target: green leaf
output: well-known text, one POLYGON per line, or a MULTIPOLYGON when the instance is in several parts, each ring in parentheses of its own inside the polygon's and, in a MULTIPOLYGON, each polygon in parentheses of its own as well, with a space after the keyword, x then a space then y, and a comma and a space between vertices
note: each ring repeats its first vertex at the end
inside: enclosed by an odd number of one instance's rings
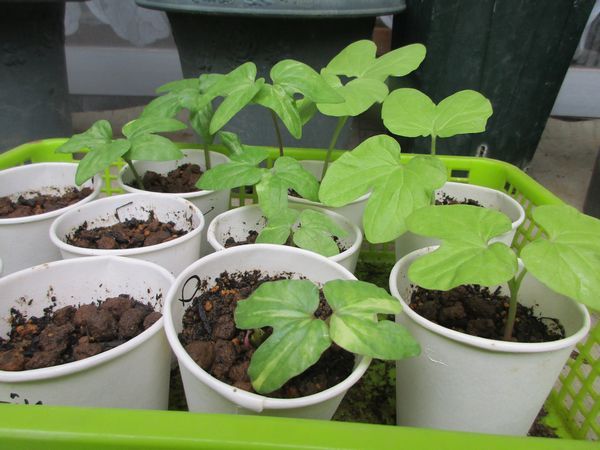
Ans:
POLYGON ((212 104, 207 102, 204 106, 190 110, 189 120, 191 125, 194 130, 201 138, 206 145, 213 141, 213 135, 210 131, 210 124, 214 114, 212 104))
POLYGON ((70 139, 55 150, 58 153, 75 153, 87 148, 91 149, 103 147, 112 141, 112 129, 110 123, 105 120, 99 120, 92 125, 89 129, 82 133, 74 135, 70 139))
POLYGON ((168 93, 168 94, 158 97, 151 101, 143 110, 140 118, 156 117, 171 118, 177 115, 177 114, 183 107, 180 102, 179 95, 176 93, 168 93))
POLYGON ((400 162, 400 147, 396 140, 386 135, 377 135, 366 140, 350 152, 346 152, 331 165, 321 183, 319 198, 325 205, 337 207, 346 205, 372 190, 363 218, 363 223, 367 239, 373 243, 387 242, 397 237, 406 231, 406 218, 414 211, 430 204, 434 191, 446 182, 446 168, 439 159, 428 156, 418 156, 413 158, 405 165, 400 162))
POLYGON ((299 93, 314 102, 319 103, 340 103, 345 100, 329 86, 317 72, 309 66, 298 61, 287 59, 279 62, 271 69, 270 75, 275 84, 282 86, 287 92, 294 93, 299 93))
POLYGON ((345 48, 327 64, 326 69, 332 73, 349 77, 357 77, 362 75, 375 61, 377 47, 374 42, 367 40, 360 40, 349 45, 345 48))
POLYGON ((333 341, 343 348, 354 353, 382 359, 401 359, 417 355, 421 352, 419 345, 404 327, 387 320, 377 321, 377 314, 398 314, 401 310, 399 302, 382 289, 370 283, 360 281, 334 280, 326 283, 323 288, 326 299, 333 311, 330 321, 330 334, 333 341))
POLYGON ((393 76, 397 77, 404 76, 417 69, 425 57, 426 49, 422 44, 411 44, 394 50, 387 53, 376 59, 360 76, 366 78, 372 78, 381 81, 385 81, 389 76, 393 76))
POLYGON ((265 173, 260 181, 255 188, 260 207, 267 217, 272 217, 281 211, 287 209, 288 205, 288 197, 287 187, 282 178, 278 177, 273 173, 265 173))
POLYGON ((269 151, 263 148, 257 147, 244 147, 243 152, 230 155, 230 159, 233 161, 246 163, 254 166, 258 165, 269 157, 269 151))
MULTIPOLYGON (((241 155, 244 153, 244 149, 242 145, 238 135, 232 132, 220 131, 218 134, 219 137, 224 146, 229 150, 230 154, 235 155, 241 155)), ((256 164, 263 160, 267 157, 260 159, 256 164)))
POLYGON ((533 212, 533 217, 535 221, 545 232, 547 239, 539 238, 524 247, 520 255, 527 270, 543 283, 553 290, 597 310, 600 309, 600 245, 600 220, 584 215, 573 208, 565 205, 547 205, 537 207, 533 212))
POLYGON ((187 128, 185 124, 175 119, 160 117, 153 117, 145 117, 134 120, 126 124, 122 129, 123 135, 130 139, 144 134, 153 133, 178 131, 187 128))
POLYGON ((409 137, 426 136, 450 137, 458 134, 485 132, 487 120, 492 115, 492 108, 489 100, 477 92, 469 90, 460 91, 444 99, 436 106, 429 97, 417 90, 404 88, 392 92, 384 101, 382 109, 382 117, 385 125, 393 134, 409 137))
POLYGON ((289 237, 292 231, 292 228, 299 216, 299 212, 289 208, 278 212, 268 219, 266 226, 259 234, 256 240, 257 243, 262 243, 285 244, 289 237))
POLYGON ((224 126, 242 109, 253 99, 260 90, 264 83, 264 80, 260 79, 255 82, 241 84, 229 90, 224 101, 219 106, 216 110, 210 123, 209 134, 214 134, 224 126))
POLYGON ((431 206, 417 210, 408 219, 408 229, 414 233, 441 239, 442 243, 439 249, 418 259, 410 266, 408 274, 410 280, 427 289, 448 290, 463 284, 478 284, 486 286, 492 286, 505 282, 514 277, 517 270, 517 259, 515 254, 509 247, 502 243, 489 244, 490 239, 511 230, 511 221, 507 216, 495 210, 469 205, 447 205, 445 206, 431 206))
POLYGON ((306 98, 304 98, 295 102, 295 107, 299 114, 302 126, 303 126, 307 123, 313 118, 317 111, 317 105, 313 102, 306 98))
POLYGON ((388 89, 384 82, 374 79, 368 79, 355 79, 343 86, 335 89, 344 99, 344 103, 318 103, 317 108, 323 114, 330 116, 339 117, 350 116, 354 117, 364 112, 371 107, 375 103, 384 101, 388 93, 388 89))
POLYGON ((118 161, 120 157, 126 153, 130 147, 130 142, 123 139, 118 139, 113 141, 98 145, 94 144, 94 148, 89 152, 85 156, 79 163, 76 174, 76 184, 81 185, 87 180, 91 178, 96 174, 106 169, 114 162, 118 161))
POLYGON ((470 90, 462 90, 446 98, 439 103, 436 108, 435 134, 441 138, 450 137, 458 134, 473 133, 477 133, 485 131, 487 120, 492 114, 492 107, 490 101, 478 92, 470 90))
POLYGON ((327 257, 339 254, 339 248, 336 242, 334 241, 333 236, 340 237, 347 235, 346 231, 341 228, 327 215, 318 211, 309 209, 304 209, 300 215, 300 227, 296 229, 293 235, 293 241, 298 247, 315 252, 327 257))
POLYGON ((177 92, 186 89, 190 89, 199 90, 199 81, 196 77, 191 79, 185 79, 173 81, 162 85, 156 89, 156 93, 177 92))
MULTIPOLYGON (((211 73, 209 74, 203 74, 199 76, 198 83, 198 89, 200 93, 205 93, 209 91, 214 85, 224 79, 228 75, 222 74, 211 73)), ((251 77, 251 70, 249 73, 251 77)), ((251 78, 254 79, 254 77, 251 78)))
POLYGON ((403 88, 392 91, 383 103, 382 110, 382 117, 385 127, 396 135, 408 137, 428 136, 433 132, 436 115, 436 106, 429 97, 416 89, 403 88))
POLYGON ((162 161, 166 161, 180 159, 184 156, 180 149, 171 141, 165 137, 151 134, 140 134, 129 139, 131 144, 128 157, 131 160, 162 161))
POLYGON ((307 170, 294 158, 284 156, 278 158, 275 162, 273 169, 273 173, 278 179, 282 180, 282 184, 285 188, 285 194, 287 197, 287 188, 293 189, 304 198, 313 201, 318 201, 318 196, 319 184, 315 176, 307 170))
POLYGON ((292 377, 301 373, 316 362, 331 343, 325 322, 314 317, 319 301, 318 288, 308 280, 282 280, 263 284, 246 300, 238 301, 234 315, 236 326, 242 329, 254 329, 271 325, 273 333, 254 353, 248 370, 254 389, 260 393, 267 393, 277 389, 292 377))
POLYGON ((232 157, 230 162, 214 166, 209 170, 203 173, 196 185, 199 189, 218 190, 229 189, 242 186, 250 186, 254 185, 260 181, 267 169, 258 168, 255 164, 246 160, 236 160, 232 157))
POLYGON ((256 96, 254 97, 253 102, 270 109, 279 117, 293 137, 297 139, 301 138, 302 134, 302 121, 298 110, 292 97, 287 94, 283 87, 277 85, 273 86, 268 84, 264 84, 256 96))

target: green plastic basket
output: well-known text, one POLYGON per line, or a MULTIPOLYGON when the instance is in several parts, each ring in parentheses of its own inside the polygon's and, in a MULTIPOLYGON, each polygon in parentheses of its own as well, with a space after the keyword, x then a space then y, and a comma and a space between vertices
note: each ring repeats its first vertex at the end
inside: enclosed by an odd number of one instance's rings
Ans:
MULTIPOLYGON (((0 443, 11 441, 10 449, 35 448, 43 442, 62 443, 60 448, 108 448, 125 444, 129 448, 192 448, 239 448, 242 442, 245 448, 298 448, 397 448, 397 442, 407 442, 407 448, 445 448, 449 449, 486 448, 588 448, 589 442, 526 438, 511 438, 360 424, 342 424, 333 422, 293 421, 265 417, 257 418, 230 416, 197 415, 155 411, 135 411, 88 409, 83 414, 79 408, 52 408, 52 414, 44 413, 50 408, 22 408, 11 405, 0 405, 0 443), (231 435, 227 427, 233 427, 243 435, 231 435), (369 434, 369 439, 362 438, 360 433, 369 434), (334 437, 324 437, 328 433, 334 433, 334 437)), ((557 434, 566 439, 599 440, 600 433, 600 324, 596 323, 585 342, 580 343, 562 373, 546 404, 549 413, 545 421, 557 429, 557 434)), ((447 167, 450 180, 484 186, 507 192, 524 206, 527 218, 517 232, 513 245, 518 250, 535 237, 539 230, 532 218, 532 210, 538 205, 563 203, 560 199, 512 164, 484 158, 440 156, 447 167)), ((28 163, 55 161, 74 161, 70 154, 57 154, 53 151, 66 139, 48 139, 25 144, 0 155, 0 170, 28 163)), ((393 245, 366 245, 360 255, 364 259, 389 262, 394 260, 393 245)), ((287 148, 285 154, 300 160, 307 159, 323 160, 325 153, 322 149, 287 148)), ((116 174, 122 162, 104 174, 104 191, 108 196, 121 192, 115 185, 116 174)), ((241 189, 232 191, 232 207, 254 200, 254 196, 241 189)), ((279 150, 264 146, 270 153, 269 165, 277 156, 279 150)), ((199 148, 195 144, 180 143, 181 148, 199 148)), ((408 154, 402 157, 405 162, 414 156, 408 154)), ((216 151, 226 152, 223 148, 214 147, 216 151)))

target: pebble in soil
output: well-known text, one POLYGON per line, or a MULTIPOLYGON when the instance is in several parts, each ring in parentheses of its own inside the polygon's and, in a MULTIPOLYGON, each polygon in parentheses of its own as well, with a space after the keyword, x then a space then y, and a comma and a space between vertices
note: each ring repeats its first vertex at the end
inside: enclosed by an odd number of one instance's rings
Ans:
MULTIPOLYGON (((257 337, 258 331, 241 330, 236 328, 233 315, 237 302, 246 298, 264 282, 289 278, 289 274, 274 276, 266 275, 259 271, 230 273, 225 272, 215 279, 215 284, 209 288, 204 282, 202 292, 185 311, 183 319, 183 328, 179 336, 180 341, 195 362, 217 379, 244 390, 254 393, 247 371, 253 353, 272 331, 269 327, 262 330, 263 336, 257 337)), ((340 382, 350 374, 354 366, 354 355, 333 344, 321 357, 317 363, 301 374, 291 379, 281 388, 267 395, 270 397, 291 398, 310 395, 324 390, 340 382)), ((332 313, 321 294, 321 302, 315 314, 316 318, 324 320, 332 313)))
POLYGON ((80 190, 74 187, 70 187, 63 194, 44 194, 32 192, 20 194, 16 200, 12 200, 13 196, 8 196, 0 197, 0 218, 18 218, 46 213, 66 207, 78 202, 88 196, 92 193, 92 189, 86 187, 80 190))
MULTIPOLYGON (((200 191, 195 185, 203 173, 199 165, 195 164, 186 163, 169 172, 165 175, 152 171, 145 172, 142 178, 142 182, 144 186, 144 190, 153 192, 166 193, 184 193, 200 191)), ((140 188, 135 180, 127 185, 136 188, 140 188)))
POLYGON ((154 324, 162 315, 158 312, 154 311, 153 307, 135 300, 126 294, 122 294, 117 297, 108 298, 102 301, 76 306, 66 306, 54 311, 54 305, 45 309, 42 317, 33 316, 29 318, 16 309, 11 308, 10 329, 8 338, 0 338, 0 370, 11 371, 19 371, 50 367, 84 359, 114 348, 133 338, 154 324))
POLYGON ((178 230, 173 222, 162 222, 155 218, 151 212, 146 220, 142 220, 133 218, 105 227, 97 227, 89 229, 86 221, 71 234, 66 236, 66 242, 77 247, 97 249, 124 249, 145 247, 170 241, 186 234, 186 230, 178 230))

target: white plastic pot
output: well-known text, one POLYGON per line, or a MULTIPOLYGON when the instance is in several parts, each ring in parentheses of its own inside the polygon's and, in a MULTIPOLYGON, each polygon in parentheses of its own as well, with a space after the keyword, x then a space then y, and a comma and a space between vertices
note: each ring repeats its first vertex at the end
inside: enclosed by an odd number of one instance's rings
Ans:
MULTIPOLYGON (((94 189, 89 196, 70 206, 42 214, 17 218, 0 218, 0 253, 4 260, 4 275, 42 263, 60 260, 60 253, 48 238, 48 231, 53 220, 65 212, 90 202, 99 195, 101 186, 100 178, 96 178, 83 184, 82 187, 89 187, 94 189)), ((44 194, 62 194, 67 187, 75 187, 75 175, 77 168, 77 164, 71 163, 37 163, 17 167, 0 171, 0 196, 11 196, 15 194, 32 191, 38 191, 44 194)))
MULTIPOLYGON (((218 215, 228 210, 230 197, 230 190, 221 190, 217 191, 203 190, 202 191, 172 194, 163 194, 180 197, 188 200, 194 204, 204 215, 205 223, 209 223, 218 215)), ((163 161, 135 161, 134 164, 141 178, 146 171, 153 171, 162 174, 166 174, 181 165, 187 163, 198 164, 204 172, 206 165, 205 163, 204 150, 187 149, 182 151, 186 157, 179 160, 163 161)), ((119 175, 117 182, 119 187, 125 191, 131 193, 145 193, 149 191, 142 190, 131 187, 126 184, 132 182, 134 178, 129 167, 125 165, 119 175)), ((212 166, 220 165, 229 161, 229 158, 219 152, 209 151, 212 166)), ((201 257, 213 252, 213 248, 207 245, 206 236, 206 228, 201 233, 201 257)))
MULTIPOLYGON (((264 228, 266 220, 259 205, 250 205, 233 209, 219 215, 209 224, 207 234, 208 243, 217 251, 225 250, 224 242, 231 237, 240 241, 245 240, 251 230, 260 232, 264 228)), ((308 207, 328 215, 340 228, 347 232, 346 236, 340 239, 340 243, 345 247, 345 251, 328 258, 340 264, 352 272, 355 270, 362 242, 362 234, 359 228, 345 217, 337 213, 320 208, 308 207)), ((290 205, 297 210, 307 209, 299 205, 290 205)))
POLYGON ((183 304, 180 300, 183 287, 190 277, 196 275, 202 280, 207 280, 209 287, 215 278, 225 271, 232 272, 253 270, 257 269, 269 274, 288 272, 294 273, 298 277, 303 276, 312 281, 321 284, 334 279, 356 279, 348 270, 322 256, 305 250, 278 245, 263 244, 245 245, 214 253, 196 262, 178 276, 168 294, 164 308, 165 330, 170 344, 178 360, 189 410, 195 412, 238 414, 251 414, 262 413, 268 415, 301 418, 330 419, 334 413, 347 390, 359 380, 370 364, 371 358, 359 358, 354 370, 347 378, 337 385, 314 395, 291 399, 270 398, 242 390, 217 380, 197 365, 185 350, 177 337, 182 328, 182 317, 189 303, 183 304))
MULTIPOLYGON (((0 401, 23 404, 26 399, 29 404, 41 402, 45 405, 62 405, 151 409, 167 409, 170 371, 170 351, 163 329, 162 317, 144 332, 115 348, 85 359, 51 367, 15 372, 0 370, 0 401)), ((30 316, 43 316, 43 309, 52 305, 49 292, 56 299, 56 309, 69 305, 77 306, 125 293, 144 303, 151 302, 157 311, 161 310, 163 296, 173 282, 173 277, 163 268, 147 262, 111 256, 58 261, 29 268, 7 276, 0 280, 1 301, 0 310, 2 317, 8 318, 11 306, 30 316)), ((0 335, 5 337, 11 327, 6 319, 0 322, 0 335)))
MULTIPOLYGON (((502 242, 511 247, 513 239, 518 228, 523 222, 525 218, 525 212, 521 205, 514 199, 505 193, 494 189, 475 185, 453 182, 447 182, 443 187, 436 191, 436 198, 440 201, 445 194, 454 198, 460 202, 469 199, 476 200, 484 207, 497 210, 503 213, 509 217, 512 223, 511 230, 491 240, 493 242, 502 242)), ((440 244, 439 240, 406 232, 395 240, 395 248, 396 260, 417 249, 440 244)))
POLYGON ((200 234, 204 227, 204 219, 199 209, 187 200, 174 196, 152 193, 111 196, 71 210, 54 222, 50 228, 50 240, 59 249, 63 259, 84 256, 113 255, 134 257, 155 263, 165 268, 175 275, 179 274, 183 269, 200 257, 200 234), (155 217, 162 222, 174 222, 177 229, 186 229, 188 233, 173 240, 150 246, 128 249, 94 249, 78 247, 67 243, 66 236, 72 233, 86 221, 90 230, 95 227, 108 226, 133 218, 147 220, 150 211, 154 211, 155 217))
POLYGON ((407 272, 409 266, 418 257, 438 247, 429 247, 410 253, 395 264, 390 276, 390 293, 402 302, 403 312, 395 319, 404 325, 421 345, 422 353, 419 357, 396 362, 397 374, 396 395, 397 421, 398 425, 508 435, 526 435, 575 345, 586 335, 590 326, 589 314, 584 307, 565 297, 555 293, 527 273, 521 285, 519 302, 526 306, 535 305, 535 312, 544 317, 558 318, 565 329, 566 338, 557 341, 541 343, 523 343, 500 341, 472 336, 443 327, 416 314, 408 305, 412 288, 407 272))
MULTIPOLYGON (((289 195, 288 198, 289 202, 305 206, 313 206, 320 207, 335 212, 344 216, 351 222, 357 226, 362 232, 363 228, 362 219, 367 202, 371 193, 367 193, 350 203, 344 206, 335 208, 326 206, 321 203, 308 200, 302 198, 289 195)), ((320 182, 324 161, 306 160, 300 160, 299 162, 303 167, 314 175, 320 182)))

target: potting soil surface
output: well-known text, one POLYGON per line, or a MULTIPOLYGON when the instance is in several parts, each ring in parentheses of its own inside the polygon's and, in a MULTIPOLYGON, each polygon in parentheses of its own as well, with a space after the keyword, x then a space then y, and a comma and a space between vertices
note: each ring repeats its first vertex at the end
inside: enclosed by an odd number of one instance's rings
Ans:
POLYGON ((18 310, 12 307, 10 320, 11 328, 7 339, 0 338, 0 370, 19 371, 49 367, 84 359, 114 348, 128 341, 147 329, 161 317, 161 313, 154 311, 153 307, 135 300, 127 295, 123 294, 117 297, 109 298, 102 301, 78 306, 66 306, 54 311, 54 306, 45 308, 43 317, 26 317, 18 310))
POLYGON ((8 196, 0 197, 0 218, 16 218, 37 215, 60 209, 78 202, 88 196, 92 193, 92 189, 85 187, 80 190, 74 187, 70 187, 60 194, 42 194, 38 192, 28 192, 19 194, 16 201, 10 200, 15 196, 8 196))
MULTIPOLYGON (((144 190, 153 192, 166 193, 182 193, 195 192, 200 190, 195 186, 203 172, 198 164, 192 164, 186 163, 169 172, 165 175, 152 171, 146 171, 141 179, 144 186, 144 190)), ((127 185, 136 188, 140 188, 135 180, 127 185)))

